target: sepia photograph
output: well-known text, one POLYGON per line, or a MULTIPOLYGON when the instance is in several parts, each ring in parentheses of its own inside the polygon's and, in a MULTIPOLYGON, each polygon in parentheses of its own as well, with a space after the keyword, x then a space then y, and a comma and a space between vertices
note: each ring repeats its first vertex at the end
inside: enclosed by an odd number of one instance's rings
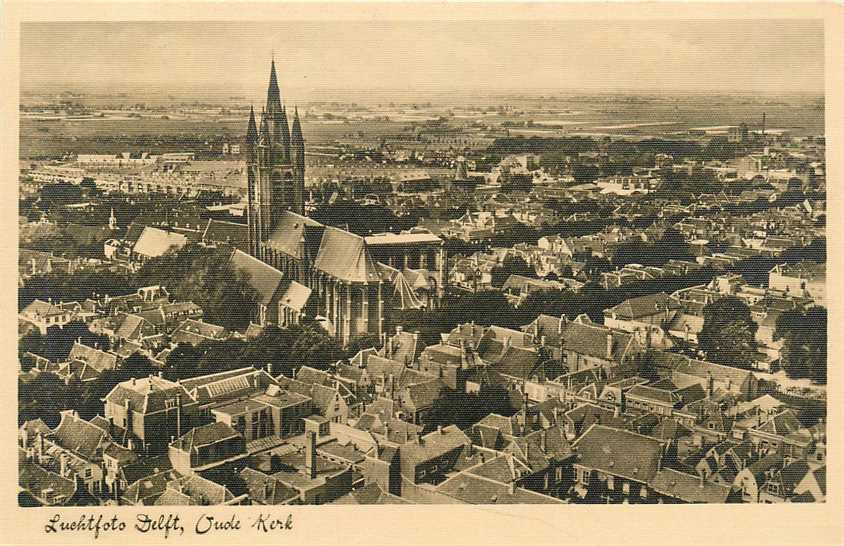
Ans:
POLYGON ((19 29, 18 169, 17 268, 17 401, 17 445, 18 507, 50 507, 43 520, 65 508, 208 506, 374 505, 755 504, 827 502, 827 238, 825 27, 823 18, 487 20, 333 20, 329 18, 236 20, 23 21, 19 29))

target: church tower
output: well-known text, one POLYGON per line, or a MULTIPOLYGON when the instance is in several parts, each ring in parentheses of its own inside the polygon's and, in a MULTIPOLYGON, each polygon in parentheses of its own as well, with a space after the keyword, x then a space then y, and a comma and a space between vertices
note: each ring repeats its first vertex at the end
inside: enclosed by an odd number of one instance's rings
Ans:
POLYGON ((261 116, 260 127, 256 124, 254 109, 251 110, 244 147, 246 156, 249 248, 250 254, 263 260, 262 243, 268 239, 286 210, 304 215, 304 141, 297 112, 293 121, 292 134, 281 97, 275 64, 272 60, 266 103, 261 116))

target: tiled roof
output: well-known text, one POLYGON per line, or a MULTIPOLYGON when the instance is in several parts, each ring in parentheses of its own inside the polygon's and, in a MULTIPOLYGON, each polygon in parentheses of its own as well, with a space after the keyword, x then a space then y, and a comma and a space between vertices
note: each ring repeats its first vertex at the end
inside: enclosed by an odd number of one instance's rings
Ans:
POLYGON ((165 409, 169 400, 175 401, 177 394, 181 396, 182 405, 195 401, 181 384, 155 376, 131 379, 118 384, 105 398, 108 402, 122 406, 129 400, 133 410, 145 413, 150 413, 165 409))
POLYGON ((624 430, 595 424, 573 443, 577 454, 576 463, 597 470, 643 483, 648 483, 654 478, 659 468, 662 455, 662 447, 660 442, 652 438, 624 430))
POLYGON ((217 505, 233 500, 234 496, 229 489, 222 485, 195 474, 170 481, 164 494, 156 501, 156 505, 178 504, 201 505, 217 505))
POLYGON ((472 504, 563 504, 562 500, 517 487, 511 490, 509 485, 465 472, 463 472, 442 483, 437 489, 441 493, 465 503, 472 504))
POLYGON ((52 316, 65 314, 67 312, 60 307, 44 301, 36 299, 21 311, 21 313, 27 316, 34 316, 36 315, 42 317, 52 316))
POLYGON ((247 467, 240 472, 240 476, 246 483, 249 493, 250 498, 255 502, 265 505, 278 505, 289 504, 299 498, 299 492, 285 485, 277 479, 260 471, 247 467))
POLYGON ((179 337, 183 335, 189 337, 197 337, 205 339, 217 340, 225 337, 227 332, 224 327, 192 319, 186 319, 177 327, 171 335, 171 337, 179 337))
POLYGON ((722 485, 672 469, 665 468, 658 471, 649 484, 657 493, 691 503, 725 503, 732 489, 728 486, 722 485))
POLYGON ((636 385, 627 391, 627 396, 641 398, 672 406, 676 404, 680 401, 680 397, 668 390, 642 385, 636 385))
POLYGON ((706 379, 711 375, 714 381, 721 382, 731 381, 736 388, 740 387, 748 378, 753 376, 752 372, 732 367, 689 358, 682 355, 658 351, 653 354, 655 362, 658 367, 671 369, 675 372, 694 376, 706 379))
POLYGON ((427 381, 410 385, 404 389, 407 396, 402 396, 403 404, 417 410, 430 407, 441 397, 445 387, 444 383, 438 379, 432 379, 427 381))
POLYGON ((627 320, 634 320, 652 315, 659 312, 663 312, 667 309, 678 309, 682 306, 676 299, 663 292, 660 293, 647 295, 629 299, 607 310, 606 313, 612 314, 613 312, 619 318, 627 320))
POLYGON ((466 434, 454 425, 450 425, 439 431, 434 431, 422 437, 420 443, 411 442, 402 445, 400 451, 403 468, 406 462, 412 466, 418 465, 446 454, 457 449, 470 445, 471 441, 466 434))
POLYGON ((164 254, 169 250, 175 248, 181 248, 187 244, 187 238, 183 235, 179 233, 165 231, 154 227, 145 227, 133 248, 133 252, 148 257, 158 257, 164 254))
POLYGON ((598 325, 586 323, 580 320, 565 320, 561 326, 559 317, 553 317, 546 315, 541 315, 532 323, 521 328, 533 334, 535 338, 539 339, 544 336, 548 345, 587 356, 619 362, 626 356, 634 353, 642 349, 632 334, 611 329, 598 325), (608 334, 612 340, 608 356, 607 339, 608 334))
POLYGON ((335 504, 345 505, 350 504, 359 505, 410 504, 410 501, 383 491, 378 484, 373 482, 366 485, 359 489, 354 490, 334 501, 335 504))
POLYGON ((329 386, 334 383, 329 373, 306 366, 300 367, 296 373, 296 379, 301 382, 329 386))
POLYGON ((777 435, 783 436, 797 432, 802 426, 794 411, 790 409, 788 409, 774 416, 757 428, 761 431, 777 435))
POLYGON ((216 422, 209 424, 194 428, 177 440, 173 445, 183 451, 190 452, 204 446, 210 445, 227 439, 241 437, 239 433, 227 424, 222 422, 216 422))
POLYGON ((106 433, 98 427, 82 419, 70 412, 64 412, 57 428, 53 432, 50 439, 63 448, 91 461, 97 459, 97 448, 105 445, 108 441, 106 433))
POLYGON ((498 373, 511 377, 520 378, 529 377, 531 373, 540 361, 540 356, 537 351, 528 349, 511 346, 504 350, 498 360, 492 367, 498 373))
POLYGON ((21 462, 18 469, 18 483, 20 487, 41 500, 52 494, 52 504, 64 504, 75 494, 76 488, 74 480, 65 478, 53 472, 47 470, 31 462, 21 462))
POLYGON ((581 433, 596 423, 620 428, 625 425, 625 418, 622 416, 616 417, 614 411, 592 404, 584 403, 565 413, 565 418, 573 423, 577 434, 581 433))

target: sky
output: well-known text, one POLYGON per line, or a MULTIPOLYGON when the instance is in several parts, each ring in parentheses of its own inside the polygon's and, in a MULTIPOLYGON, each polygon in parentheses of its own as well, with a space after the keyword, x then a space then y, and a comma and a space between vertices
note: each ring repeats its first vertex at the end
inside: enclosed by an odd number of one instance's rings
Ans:
POLYGON ((221 93, 251 97, 265 90, 270 58, 275 57, 283 95, 330 96, 333 90, 399 90, 416 96, 451 90, 488 92, 521 90, 608 91, 748 92, 766 94, 823 93, 823 21, 801 20, 517 21, 317 21, 258 23, 244 22, 72 22, 24 23, 21 30, 21 87, 24 92, 50 88, 113 92, 221 93))

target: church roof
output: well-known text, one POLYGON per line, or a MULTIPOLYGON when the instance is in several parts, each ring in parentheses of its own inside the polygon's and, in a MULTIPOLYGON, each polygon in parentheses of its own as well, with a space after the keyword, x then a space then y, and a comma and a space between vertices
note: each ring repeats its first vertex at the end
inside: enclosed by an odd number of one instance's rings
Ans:
POLYGON ((265 243, 270 247, 296 259, 304 259, 309 252, 315 252, 316 248, 321 242, 324 226, 318 222, 287 210, 281 217, 276 227, 270 235, 265 243))
POLYGON ((258 298, 258 302, 263 305, 267 305, 271 302, 277 291, 283 279, 283 274, 279 271, 271 266, 239 250, 235 250, 232 254, 230 261, 231 265, 237 270, 248 274, 248 284, 256 291, 258 298))
POLYGON ((374 259, 367 249, 364 238, 354 234, 328 225, 324 231, 321 245, 315 263, 316 268, 340 280, 352 282, 376 282, 382 279, 374 259))

